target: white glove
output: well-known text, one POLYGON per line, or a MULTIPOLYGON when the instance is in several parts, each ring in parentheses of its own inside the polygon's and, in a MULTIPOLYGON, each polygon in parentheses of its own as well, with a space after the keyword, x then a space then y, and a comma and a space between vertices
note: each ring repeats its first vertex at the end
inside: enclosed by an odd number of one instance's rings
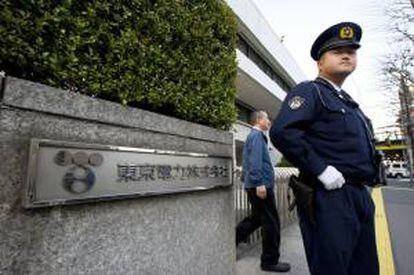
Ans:
POLYGON ((336 169, 335 167, 331 166, 328 165, 326 169, 318 176, 318 179, 322 182, 324 186, 327 190, 331 190, 339 188, 341 188, 345 182, 345 180, 341 172, 336 169))

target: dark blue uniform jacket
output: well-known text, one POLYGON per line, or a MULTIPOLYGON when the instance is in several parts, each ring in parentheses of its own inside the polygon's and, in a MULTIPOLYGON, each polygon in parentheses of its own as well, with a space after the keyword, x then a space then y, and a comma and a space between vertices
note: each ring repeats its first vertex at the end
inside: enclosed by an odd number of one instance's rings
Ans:
POLYGON ((279 114, 270 130, 270 138, 275 147, 284 154, 286 158, 302 172, 316 177, 321 174, 328 165, 332 165, 341 172, 348 183, 359 183, 372 184, 376 174, 376 167, 374 163, 375 149, 373 143, 372 127, 369 121, 359 108, 357 103, 347 94, 340 95, 327 81, 318 78, 314 81, 304 82, 299 84, 288 93, 283 103, 279 114))

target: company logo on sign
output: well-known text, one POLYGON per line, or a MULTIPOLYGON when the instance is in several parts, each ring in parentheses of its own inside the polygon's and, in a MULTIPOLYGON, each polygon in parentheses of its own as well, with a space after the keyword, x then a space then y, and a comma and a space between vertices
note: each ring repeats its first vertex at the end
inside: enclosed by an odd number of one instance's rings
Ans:
POLYGON ((65 190, 71 193, 78 194, 82 194, 88 192, 93 186, 95 182, 96 177, 94 171, 88 166, 100 166, 103 162, 103 158, 101 154, 95 153, 89 155, 83 152, 78 152, 72 155, 69 151, 59 151, 56 155, 54 160, 57 165, 62 166, 69 166, 69 168, 63 177, 63 186, 65 190))

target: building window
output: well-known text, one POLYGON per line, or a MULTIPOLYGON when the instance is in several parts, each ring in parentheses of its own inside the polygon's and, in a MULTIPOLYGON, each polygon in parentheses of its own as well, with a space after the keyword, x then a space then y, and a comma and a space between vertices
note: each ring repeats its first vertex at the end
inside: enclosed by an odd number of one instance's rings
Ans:
POLYGON ((237 48, 243 53, 247 56, 248 56, 248 52, 249 46, 247 42, 239 36, 238 39, 237 44, 237 48))
POLYGON ((271 65, 270 66, 249 43, 249 42, 240 35, 238 35, 238 37, 237 48, 251 60, 267 75, 280 87, 286 92, 291 88, 285 80, 273 69, 271 65))
POLYGON ((253 110, 247 107, 242 105, 241 103, 237 102, 236 101, 236 105, 235 103, 238 113, 238 120, 244 122, 248 124, 250 123, 250 118, 253 111, 253 110))
POLYGON ((244 142, 236 140, 235 142, 236 148, 236 166, 240 167, 242 166, 243 158, 243 150, 244 142))

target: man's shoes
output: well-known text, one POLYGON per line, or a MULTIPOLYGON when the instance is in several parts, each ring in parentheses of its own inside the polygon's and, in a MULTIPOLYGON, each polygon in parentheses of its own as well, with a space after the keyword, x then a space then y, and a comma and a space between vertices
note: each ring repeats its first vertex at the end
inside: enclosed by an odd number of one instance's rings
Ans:
POLYGON ((261 265, 261 269, 264 271, 279 272, 286 272, 290 271, 290 267, 291 268, 289 263, 279 262, 276 264, 266 264, 262 263, 261 265))

